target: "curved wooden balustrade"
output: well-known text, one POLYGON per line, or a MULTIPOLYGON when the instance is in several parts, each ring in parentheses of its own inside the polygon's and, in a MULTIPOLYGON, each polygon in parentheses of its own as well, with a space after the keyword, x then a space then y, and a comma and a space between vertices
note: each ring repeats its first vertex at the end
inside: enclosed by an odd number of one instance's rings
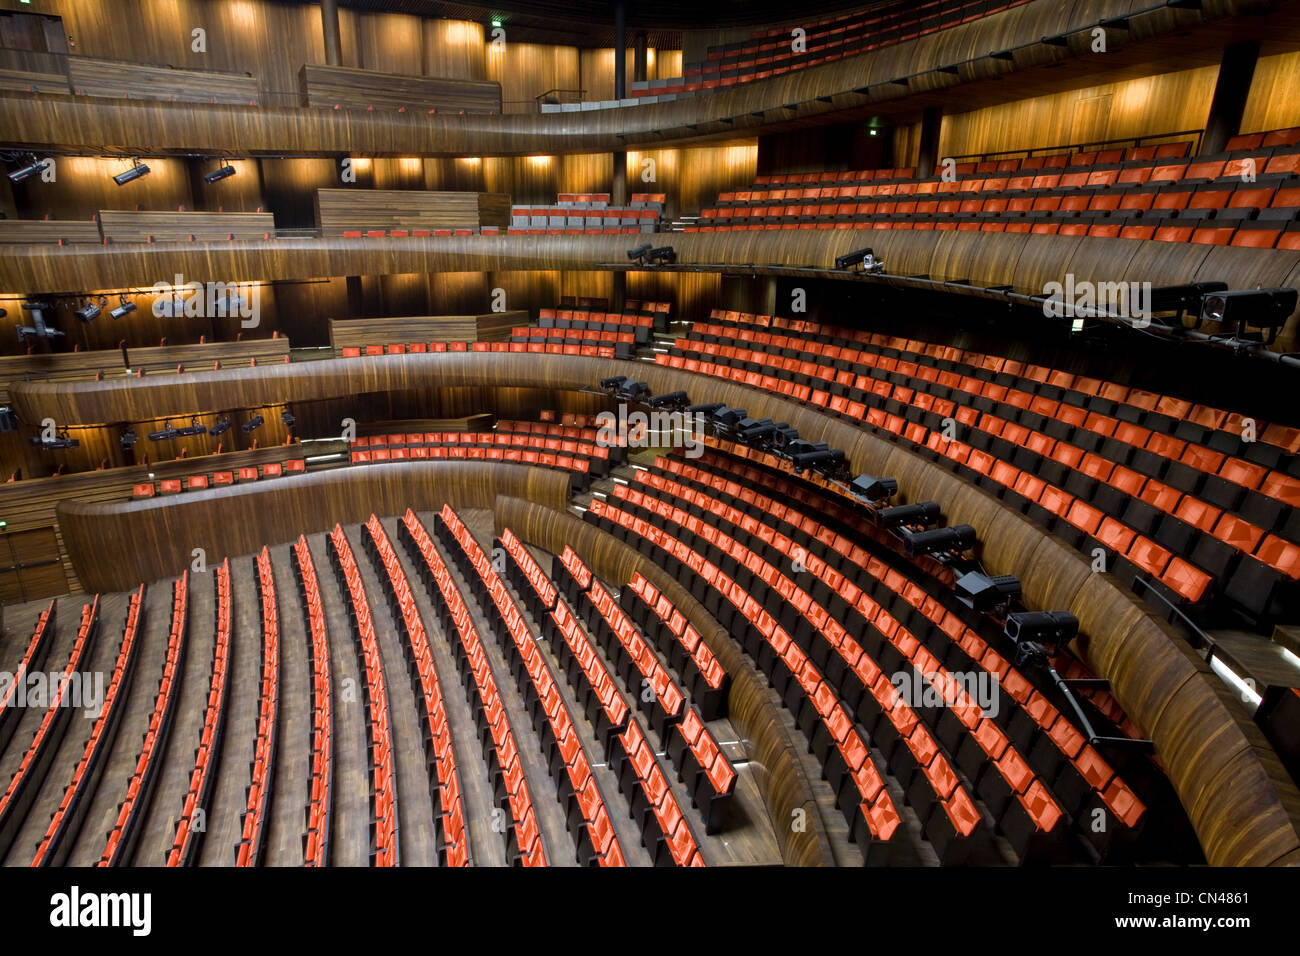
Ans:
MULTIPOLYGON (((91 389, 31 385, 17 386, 21 415, 41 409, 59 420, 126 420, 189 407, 227 407, 235 403, 318 398, 416 387, 500 384, 568 390, 595 385, 601 378, 622 374, 646 381, 654 394, 686 389, 694 401, 720 401, 794 426, 804 435, 843 449, 856 471, 897 477, 905 501, 940 500, 951 523, 972 524, 983 543, 983 561, 992 573, 1017 574, 1030 607, 1071 610, 1080 620, 1080 652, 1094 672, 1111 679, 1115 697, 1152 740, 1212 865, 1300 864, 1300 793, 1243 709, 1186 644, 1110 576, 1094 574, 1081 555, 977 487, 881 437, 807 407, 741 385, 636 362, 502 353, 431 353, 243 370, 170 383, 147 378, 134 390, 104 382, 91 389)), ((100 506, 63 502, 59 512, 63 533, 91 587, 104 587, 92 575, 126 567, 129 572, 113 589, 175 573, 203 534, 235 539, 209 553, 248 553, 267 540, 287 540, 303 527, 319 527, 318 504, 296 501, 292 489, 311 479, 347 487, 353 480, 345 470, 276 483, 272 497, 240 502, 239 518, 274 523, 274 534, 264 525, 242 531, 229 510, 244 488, 190 495, 173 502, 100 506), (150 548, 162 548, 170 563, 149 570, 131 567, 150 548), (164 518, 150 512, 159 507, 177 508, 164 518), (135 541, 135 526, 146 536, 135 541)), ((409 490, 395 469, 454 468, 455 464, 373 465, 360 475, 347 520, 362 520, 360 505, 375 511, 395 487, 411 503, 429 499, 417 479, 409 490)), ((494 476, 491 468, 464 466, 468 469, 439 492, 444 498, 468 483, 466 507, 490 507, 494 481, 544 482, 527 500, 563 501, 565 476, 494 476)))
MULTIPOLYGON (((11 145, 35 149, 102 149, 105 144, 128 144, 142 154, 441 156, 519 155, 601 151, 772 132, 826 120, 831 113, 837 122, 887 112, 892 102, 904 100, 908 110, 939 103, 952 88, 961 85, 965 108, 1046 92, 1057 87, 1086 85, 1090 75, 1153 72, 1153 66, 1177 53, 1180 69, 1199 48, 1204 62, 1215 62, 1232 35, 1235 18, 1274 11, 1272 0, 1205 0, 1199 9, 1167 8, 1153 0, 1038 0, 937 33, 832 63, 666 103, 575 113, 487 116, 166 103, 6 92, 0 95, 0 126, 11 145), (1110 29, 1106 56, 1092 54, 1090 30, 1101 20, 1130 16, 1128 30, 1110 29), (1018 74, 1070 60, 1072 69, 1018 74), (1163 46, 1161 36, 1179 33, 1177 51, 1163 46), (1064 46, 1040 42, 1067 32, 1064 46), (990 55, 1011 50, 1011 60, 990 55), (892 82, 910 76, 907 86, 892 82)), ((1272 18, 1286 21, 1294 11, 1280 10, 1272 18)))
POLYGON ((458 508, 491 508, 497 494, 507 494, 563 508, 569 496, 569 475, 552 470, 498 463, 400 462, 333 470, 197 492, 171 498, 119 503, 87 502, 71 499, 60 502, 57 511, 62 536, 80 580, 88 587, 111 591, 126 590, 134 583, 171 577, 192 565, 195 548, 202 548, 210 564, 225 556, 254 553, 264 545, 293 541, 301 534, 342 524, 364 522, 371 513, 400 514, 407 508, 439 508, 446 502, 458 508))
POLYGON ((623 585, 638 571, 666 595, 698 631, 732 678, 728 699, 728 715, 753 748, 752 759, 786 865, 834 865, 817 805, 793 740, 781 720, 779 709, 767 692, 767 683, 747 661, 735 640, 674 578, 629 546, 567 513, 514 497, 498 496, 493 510, 498 534, 508 527, 521 539, 558 555, 571 545, 599 578, 623 585), (787 824, 801 817, 807 825, 800 830, 787 824))
MULTIPOLYGON (((1077 281, 1111 282, 1148 281, 1156 286, 1225 279, 1235 288, 1300 285, 1300 252, 1096 237, 950 231, 827 229, 660 235, 657 240, 675 247, 679 265, 694 271, 764 274, 798 265, 830 270, 837 255, 870 245, 885 262, 889 275, 882 279, 846 279, 917 285, 907 277, 971 284, 970 294, 981 295, 980 286, 1009 286, 1026 294, 1043 294, 1044 284, 1072 273, 1077 281)), ((31 246, 12 249, 0 261, 0 287, 35 292, 50 289, 103 289, 151 285, 159 275, 179 274, 229 282, 437 272, 532 270, 595 270, 625 268, 632 236, 473 236, 469 237, 277 240, 224 243, 208 247, 187 243, 93 246, 31 246)), ((1294 338, 1294 318, 1278 343, 1284 350, 1294 338)))

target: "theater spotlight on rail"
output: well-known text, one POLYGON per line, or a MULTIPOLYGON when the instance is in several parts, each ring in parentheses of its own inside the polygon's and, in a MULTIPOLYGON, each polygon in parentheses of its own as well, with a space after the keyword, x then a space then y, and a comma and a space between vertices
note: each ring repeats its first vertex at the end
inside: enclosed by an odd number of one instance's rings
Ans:
POLYGON ((1295 288, 1270 288, 1265 289, 1212 292, 1204 297, 1201 304, 1201 319, 1219 323, 1225 332, 1232 331, 1236 339, 1245 340, 1256 338, 1249 330, 1261 330, 1260 342, 1271 345, 1281 327, 1296 310, 1299 293, 1295 288))
POLYGON ((652 407, 658 408, 662 407, 685 408, 689 403, 689 397, 687 393, 681 390, 652 397, 646 400, 646 404, 652 407))
POLYGON ((898 490, 898 484, 895 478, 878 478, 863 474, 855 477, 850 483, 849 487, 851 492, 859 501, 873 506, 892 497, 898 490))
POLYGON ((262 415, 258 414, 241 425, 241 430, 246 433, 250 433, 263 426, 265 421, 262 415))
POLYGON ((22 183, 42 173, 50 162, 50 160, 39 160, 33 153, 28 164, 19 169, 9 172, 8 176, 12 183, 22 183))
POLYGON ((109 312, 110 317, 115 320, 122 318, 136 311, 138 306, 133 302, 125 301, 120 304, 109 312))
POLYGON ((129 169, 113 176, 114 181, 119 187, 127 184, 135 180, 148 175, 151 171, 149 166, 136 160, 133 160, 134 165, 129 169))
POLYGON ((968 525, 957 525, 922 531, 904 531, 902 535, 905 553, 908 557, 931 556, 942 562, 954 561, 974 546, 977 540, 975 529, 968 525))
POLYGON ((991 613, 1008 607, 1011 601, 1018 599, 1022 592, 1021 582, 1013 575, 988 575, 980 571, 971 571, 958 577, 954 585, 959 599, 976 611, 982 613, 991 613))
POLYGON ((845 271, 851 271, 860 266, 862 272, 870 274, 884 272, 884 259, 877 259, 872 248, 866 247, 837 257, 835 261, 835 269, 845 271))
POLYGON ((237 169, 232 165, 226 165, 204 175, 204 182, 210 185, 214 184, 222 180, 236 175, 237 169))

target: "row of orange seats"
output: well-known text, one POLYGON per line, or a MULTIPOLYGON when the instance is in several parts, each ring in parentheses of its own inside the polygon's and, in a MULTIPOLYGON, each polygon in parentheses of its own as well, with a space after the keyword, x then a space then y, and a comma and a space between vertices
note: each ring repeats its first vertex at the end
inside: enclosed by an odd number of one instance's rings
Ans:
POLYGON ((280 677, 278 601, 269 549, 265 545, 256 558, 256 574, 260 595, 259 607, 263 646, 257 730, 254 745, 254 758, 240 840, 237 849, 237 866, 260 866, 265 848, 268 798, 273 784, 274 760, 278 735, 280 677))
POLYGON ((628 795, 632 805, 632 817, 642 819, 642 841, 649 848, 655 866, 671 864, 680 867, 702 867, 706 865, 693 834, 646 738, 640 724, 632 719, 618 739, 623 754, 616 748, 609 767, 618 775, 621 790, 628 795))
POLYGON ((623 609, 668 659, 671 667, 680 674, 704 720, 713 720, 726 715, 730 679, 724 667, 693 625, 689 623, 672 602, 638 571, 620 593, 620 603, 623 609))
POLYGON ((290 459, 283 462, 270 462, 262 465, 259 472, 258 466, 243 466, 234 471, 221 471, 187 476, 183 479, 163 479, 157 482, 150 481, 133 484, 132 495, 133 499, 147 499, 159 494, 166 496, 188 491, 206 490, 210 487, 220 487, 295 474, 306 473, 306 459, 290 459))
MULTIPOLYGON (((1133 564, 1160 580, 1183 599, 1194 604, 1207 597, 1216 578, 1146 538, 1132 528, 1072 494, 991 455, 925 426, 816 387, 797 385, 788 379, 752 372, 723 363, 660 354, 657 363, 737 381, 829 409, 852 420, 879 427, 969 467, 1004 488, 1013 490, 1095 538, 1104 520, 1109 521, 1105 545, 1137 559, 1133 564)), ((1000 437, 1012 431, 1016 444, 1040 450, 1071 468, 1082 466, 1086 452, 1069 443, 955 402, 907 387, 837 369, 745 349, 679 340, 701 355, 728 358, 720 349, 732 348, 730 360, 745 363, 759 362, 801 374, 830 385, 842 374, 848 374, 883 401, 891 400, 961 422, 971 428, 1000 437)), ((1138 497, 1173 515, 1182 506, 1217 539, 1241 553, 1249 554, 1294 580, 1300 579, 1300 547, 1161 482, 1092 455, 1097 465, 1091 476, 1131 497, 1138 497)), ((1104 419, 1073 406, 1057 407, 1057 417, 1064 421, 1076 415, 1079 425, 1104 419)), ((1260 488, 1289 495, 1294 479, 1279 472, 1276 480, 1260 488)), ((969 384, 981 396, 992 388, 1008 391, 997 384, 957 378, 954 388, 969 384)), ((932 372, 937 382, 946 374, 932 368, 909 368, 913 382, 932 372)), ((1148 432, 1147 445, 1156 450, 1170 443, 1161 434, 1148 432)), ((1172 441, 1184 453, 1188 443, 1172 441)), ((1111 419, 1113 429, 1121 429, 1121 422, 1111 419)), ((1224 460, 1222 453, 1210 452, 1211 457, 1224 460)))
POLYGON ((557 592, 552 607, 540 617, 543 631, 565 671, 577 700, 581 704, 603 747, 608 761, 616 738, 634 718, 613 677, 588 636, 581 628, 569 605, 560 599, 557 592))
MULTIPOLYGON (((443 632, 457 634, 456 660, 466 678, 466 691, 475 714, 480 737, 492 744, 487 756, 492 769, 494 797, 507 814, 511 824, 507 839, 511 862, 526 867, 548 866, 548 859, 513 730, 479 634, 456 584, 430 536, 414 512, 408 509, 403 523, 423 559, 421 570, 423 582, 438 611, 443 632)), ((435 523, 435 531, 450 550, 455 541, 440 517, 435 523)))
MULTIPOLYGON (((805 514, 753 489, 735 500, 747 501, 771 519, 755 531, 781 553, 800 553, 803 566, 849 605, 849 612, 883 636, 916 671, 941 690, 940 699, 954 702, 950 709, 964 730, 952 727, 949 749, 956 753, 956 742, 968 734, 981 746, 987 760, 1016 765, 1017 793, 1024 794, 1037 775, 1042 777, 1044 787, 1054 793, 1057 775, 1019 767, 1024 759, 997 726, 984 726, 992 718, 981 714, 933 652, 936 646, 881 605, 892 596, 901 597, 931 625, 933 635, 941 635, 964 651, 963 665, 989 673, 1002 701, 1009 700, 1031 720, 1038 731, 1024 737, 1026 745, 1038 740, 1048 741, 1074 767, 1086 788, 1079 798, 1091 790, 1122 825, 1132 830, 1142 818, 1144 808, 1099 754, 1089 746, 1076 728, 1020 673, 955 614, 946 610, 914 581, 841 537, 829 545, 822 543, 829 529, 811 514, 805 514), (841 567, 857 566, 859 582, 875 586, 871 595, 827 564, 819 554, 838 553, 841 567), (797 544, 781 532, 780 524, 801 535, 803 543, 797 544)), ((722 474, 677 461, 661 459, 656 465, 693 483, 695 487, 710 487, 722 493, 728 482, 722 474)), ((685 497, 736 526, 736 519, 744 517, 724 498, 688 494, 690 489, 678 488, 685 497)), ((1000 726, 1011 728, 1010 710, 999 707, 1000 726)), ((1066 812, 1077 814, 1079 803, 1074 800, 1066 812)))
POLYGON ((79 629, 60 683, 49 696, 49 702, 44 716, 0 800, 0 853, 8 852, 28 810, 38 794, 50 765, 45 756, 61 745, 76 702, 68 700, 69 690, 79 684, 83 666, 97 641, 99 618, 99 602, 97 594, 92 602, 83 606, 79 629))
POLYGON ((599 464, 608 462, 611 458, 610 447, 596 443, 595 439, 562 438, 540 433, 515 432, 510 430, 511 423, 502 422, 494 432, 455 431, 358 436, 351 445, 363 451, 353 451, 353 461, 386 460, 397 458, 444 457, 433 454, 428 456, 417 453, 423 450, 433 452, 435 446, 476 445, 495 445, 504 448, 517 448, 580 457, 599 464), (367 454, 372 457, 367 458, 355 456, 367 454))
POLYGON ((160 770, 181 694, 176 686, 183 672, 184 658, 188 643, 188 614, 189 573, 187 569, 173 584, 173 601, 167 649, 155 702, 133 772, 97 865, 101 867, 129 865, 149 806, 160 770))
POLYGON ((371 861, 375 867, 398 866, 400 860, 396 776, 394 760, 390 709, 374 623, 360 572, 342 526, 337 524, 327 539, 327 547, 340 589, 344 592, 353 639, 366 684, 367 744, 370 759, 371 861))
POLYGON ((342 237, 346 239, 377 238, 389 237, 394 238, 463 237, 477 235, 500 235, 499 226, 483 226, 478 228, 394 229, 343 230, 342 237))
MULTIPOLYGON (((799 675, 793 684, 810 704, 817 720, 826 726, 834 745, 834 758, 823 756, 823 772, 837 793, 855 796, 849 801, 841 800, 840 806, 849 822, 851 838, 858 842, 868 863, 883 863, 888 854, 888 845, 902 821, 868 752, 868 746, 841 705, 830 703, 823 694, 813 702, 822 680, 818 668, 779 625, 740 588, 733 589, 731 580, 686 544, 611 501, 595 499, 584 514, 584 519, 624 540, 631 536, 650 542, 661 553, 661 561, 672 574, 673 566, 690 569, 706 585, 744 617, 748 625, 760 629, 764 642, 784 664, 787 675, 799 675)), ((785 694, 788 684, 783 682, 778 690, 790 708, 790 701, 785 694)))
POLYGON ((558 789, 557 796, 571 822, 570 828, 580 864, 619 868, 627 864, 585 749, 564 697, 534 638, 493 565, 449 506, 443 509, 458 546, 454 554, 478 596, 479 603, 496 630, 500 648, 513 665, 516 678, 522 685, 523 696, 534 714, 540 741, 558 789), (546 718, 539 724, 536 717, 546 718))
MULTIPOLYGON (((41 667, 54 639, 56 611, 56 601, 51 601, 50 605, 40 614, 26 649, 18 666, 10 671, 13 675, 33 673, 41 667)), ((9 725, 20 718, 24 709, 11 705, 18 690, 18 684, 14 680, 0 699, 0 739, 9 740, 9 725)))
POLYGON ((561 567, 571 575, 577 575, 579 566, 589 586, 576 589, 576 601, 573 606, 585 620, 590 633, 603 647, 626 686, 632 689, 640 707, 661 739, 666 739, 670 726, 681 720, 686 704, 685 695, 674 678, 605 586, 591 574, 575 551, 567 545, 560 557, 561 567))
POLYGON ((327 866, 332 810, 333 756, 333 718, 330 656, 324 609, 317 575, 306 538, 300 534, 292 549, 292 561, 300 598, 303 606, 305 630, 309 637, 307 648, 311 666, 311 711, 312 715, 309 793, 303 842, 304 866, 318 867, 327 866))
POLYGON ((425 629, 404 569, 381 522, 373 513, 366 524, 365 548, 374 562, 400 633, 405 642, 412 689, 422 709, 425 725, 423 737, 431 792, 437 793, 438 809, 434 819, 440 865, 454 867, 471 865, 471 850, 460 781, 441 684, 425 629))
POLYGON ((631 332, 601 331, 554 327, 524 326, 511 328, 511 343, 554 344, 558 343, 583 344, 592 343, 609 347, 620 345, 635 346, 635 334, 631 332))
MULTIPOLYGON (((828 675, 831 661, 844 676, 837 687, 827 679, 808 698, 823 716, 831 705, 818 702, 816 693, 825 694, 863 722, 869 738, 878 743, 889 766, 902 778, 908 797, 941 853, 948 848, 964 853, 968 849, 953 842, 956 836, 972 837, 975 823, 963 813, 969 798, 937 741, 915 712, 920 702, 901 699, 890 675, 879 666, 880 648, 870 646, 874 634, 866 631, 854 638, 812 594, 739 540, 716 526, 724 519, 740 530, 745 516, 706 495, 664 479, 657 489, 649 473, 637 472, 639 492, 627 489, 627 500, 656 519, 672 523, 704 542, 709 557, 729 555, 737 566, 730 585, 761 606, 765 603, 753 595, 754 584, 743 581, 751 575, 764 585, 769 602, 783 601, 801 615, 793 621, 791 640, 814 659, 827 659, 828 675), (710 518, 703 522, 677 506, 679 502, 699 508, 710 518), (860 686, 865 690, 856 702, 845 697, 860 686), (645 493, 653 487, 660 497, 645 493), (845 683, 851 673, 855 680, 845 683)), ((943 672, 918 642, 911 640, 899 650, 924 673, 943 672)), ((961 713, 965 724, 980 712, 963 692, 943 700, 945 706, 961 713)), ((1047 795, 1041 829, 1045 835, 1053 830, 1060 813, 1047 795)), ((758 629, 746 648, 756 660, 759 656, 758 629)), ((1009 787, 1026 793, 1036 782, 1031 775, 1021 788, 1007 781, 1009 787)), ((1008 778, 1012 769, 998 764, 999 777, 1008 778)), ((810 715, 805 714, 802 726, 815 728, 810 715)), ((796 554, 786 541, 783 551, 793 559, 796 554)), ((754 518, 750 521, 756 535, 762 531, 754 518)))
POLYGON ((101 708, 74 773, 36 851, 32 866, 64 865, 70 848, 68 834, 75 835, 89 806, 90 788, 97 777, 96 768, 107 759, 107 754, 112 748, 124 703, 119 702, 126 694, 137 661, 138 633, 144 590, 143 584, 130 596, 123 637, 101 708))
POLYGON ((342 358, 375 357, 407 354, 472 352, 582 355, 589 357, 609 359, 615 358, 613 346, 581 345, 562 345, 551 343, 489 342, 433 342, 426 345, 422 343, 395 343, 386 345, 346 346, 341 351, 342 358))
POLYGON ((175 837, 167 856, 166 866, 191 866, 207 826, 195 817, 206 812, 216 780, 217 765, 224 738, 225 719, 229 692, 228 681, 231 656, 232 616, 232 591, 228 557, 215 572, 216 599, 216 623, 213 659, 209 691, 193 767, 177 824, 175 837))

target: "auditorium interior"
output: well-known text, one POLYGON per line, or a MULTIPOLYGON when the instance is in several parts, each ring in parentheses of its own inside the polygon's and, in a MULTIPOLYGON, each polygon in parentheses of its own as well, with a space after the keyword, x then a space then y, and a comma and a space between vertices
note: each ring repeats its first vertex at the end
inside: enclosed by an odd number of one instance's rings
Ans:
POLYGON ((1165 868, 1300 866, 1300 410, 1300 43, 1300 4, 1290 0, 831 0, 797 11, 771 0, 501 0, 0 0, 0 683, 0 858, 7 867, 794 867, 1165 868))

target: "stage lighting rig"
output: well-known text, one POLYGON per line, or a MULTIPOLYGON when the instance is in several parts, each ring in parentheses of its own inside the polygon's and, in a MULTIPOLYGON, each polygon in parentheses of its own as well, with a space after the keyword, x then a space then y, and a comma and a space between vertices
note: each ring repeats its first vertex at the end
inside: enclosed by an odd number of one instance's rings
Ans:
POLYGON ((208 433, 206 427, 199 423, 197 418, 193 418, 190 425, 178 428, 167 422, 162 430, 149 433, 149 440, 154 441, 162 441, 196 436, 208 433))
POLYGON ((135 180, 147 176, 151 171, 149 167, 137 159, 133 161, 133 166, 129 169, 112 177, 119 187, 123 186, 135 180))
POLYGON ((625 380, 617 389, 617 396, 627 401, 640 401, 650 396, 650 389, 647 383, 642 381, 629 381, 625 380))
POLYGON ((968 606, 980 613, 992 613, 1008 608, 1011 602, 1021 596, 1022 590, 1020 580, 1012 575, 1000 575, 990 576, 980 571, 971 571, 960 576, 954 584, 959 599, 968 606))
POLYGON ((686 408, 686 412, 690 414, 702 414, 708 416, 712 416, 714 412, 726 406, 722 403, 714 402, 716 403, 707 403, 691 405, 686 408))
POLYGON ((119 306, 111 310, 109 314, 112 319, 116 320, 134 312, 137 310, 137 305, 133 302, 126 301, 124 296, 119 306))
POLYGON ((878 478, 863 474, 855 477, 849 484, 849 490, 857 500, 874 508, 897 493, 898 487, 896 479, 890 478, 878 478))
POLYGON ((644 264, 647 254, 654 248, 652 243, 647 242, 635 248, 627 251, 628 259, 640 264, 644 264))
POLYGON ((218 437, 228 431, 232 427, 232 423, 228 417, 224 417, 213 425, 209 430, 209 434, 214 437, 218 437))
POLYGON ((904 530, 902 536, 905 552, 908 557, 931 556, 944 563, 950 563, 957 560, 974 546, 977 540, 975 529, 968 525, 956 525, 921 531, 904 530))
POLYGON ((52 161, 48 159, 42 160, 37 158, 35 154, 30 154, 28 164, 19 169, 9 172, 8 176, 12 183, 22 183, 42 173, 52 161))
POLYGON ((88 300, 85 305, 73 313, 84 323, 89 324, 95 321, 102 313, 103 309, 107 304, 106 298, 101 297, 98 302, 92 300, 88 300))
POLYGON ((234 176, 236 173, 236 168, 232 165, 226 165, 204 175, 204 180, 206 184, 211 185, 224 179, 234 176))
POLYGON ((263 426, 265 421, 262 415, 258 414, 241 425, 241 430, 246 433, 250 433, 263 426))
POLYGON ((943 515, 940 506, 937 502, 929 501, 878 509, 876 517, 881 526, 890 530, 907 528, 924 529, 943 521, 943 515))
POLYGON ((861 266, 861 271, 865 274, 874 274, 883 273, 885 264, 884 259, 877 259, 872 248, 866 247, 835 258, 835 269, 845 271, 853 271, 857 266, 861 266))
POLYGON ((282 424, 291 429, 295 426, 296 422, 295 416, 290 411, 286 410, 282 412, 281 417, 282 424))
POLYGON ((34 337, 42 339, 51 339, 65 336, 62 331, 48 327, 44 320, 44 313, 50 310, 50 304, 37 300, 31 300, 22 302, 22 308, 32 314, 32 326, 16 326, 18 340, 21 345, 29 337, 34 337))
POLYGON ((123 452, 131 452, 138 439, 137 435, 131 428, 127 428, 120 436, 120 444, 123 452))
POLYGON ((1296 310, 1299 292, 1293 288, 1272 288, 1265 289, 1211 292, 1202 299, 1199 320, 1217 322, 1225 333, 1231 334, 1227 344, 1234 345, 1239 343, 1248 347, 1255 344, 1272 344, 1279 330, 1296 310), (1249 329, 1258 329, 1260 333, 1251 333, 1249 329))
POLYGON ((627 380, 627 376, 615 376, 600 380, 599 387, 604 390, 616 390, 624 384, 627 380))
POLYGON ((643 263, 647 265, 668 264, 673 264, 677 262, 677 257, 674 248, 670 246, 651 248, 644 256, 643 263))
POLYGON ((646 399, 646 404, 655 408, 666 407, 664 406, 685 409, 689 402, 688 394, 684 391, 677 391, 646 399))
POLYGON ((80 443, 79 440, 69 437, 65 429, 63 433, 53 438, 47 439, 43 437, 33 437, 29 439, 31 445, 47 451, 68 449, 78 447, 80 443))

